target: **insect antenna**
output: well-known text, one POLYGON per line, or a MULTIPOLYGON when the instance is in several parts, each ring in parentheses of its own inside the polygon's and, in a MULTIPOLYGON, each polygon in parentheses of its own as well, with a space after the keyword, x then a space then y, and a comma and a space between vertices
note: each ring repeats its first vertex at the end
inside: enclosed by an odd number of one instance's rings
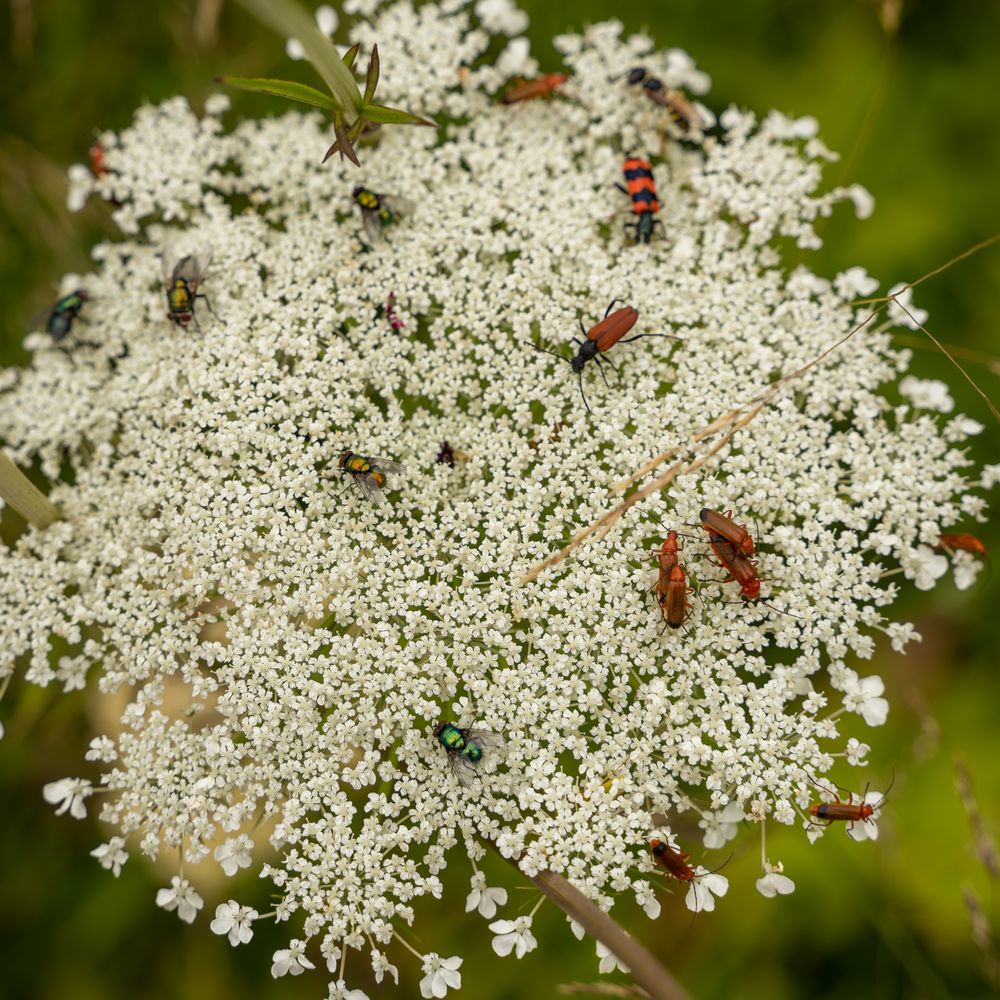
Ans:
POLYGON ((524 342, 541 352, 547 353, 554 357, 555 357, 568 363, 571 363, 570 359, 561 354, 535 344, 531 340, 527 340, 524 342))
POLYGON ((592 413, 583 388, 582 375, 582 368, 578 373, 578 382, 580 391, 588 414, 592 413))
POLYGON ((648 334, 642 334, 621 340, 619 343, 626 343, 645 338, 660 338, 673 339, 681 342, 684 339, 671 335, 646 333, 648 334))

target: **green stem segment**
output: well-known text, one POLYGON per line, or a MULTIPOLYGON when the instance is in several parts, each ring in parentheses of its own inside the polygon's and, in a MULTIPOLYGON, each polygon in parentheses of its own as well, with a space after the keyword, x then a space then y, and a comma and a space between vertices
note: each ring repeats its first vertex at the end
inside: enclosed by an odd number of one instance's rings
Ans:
POLYGON ((0 496, 27 521, 36 527, 44 529, 61 518, 60 512, 24 475, 4 452, 0 449, 0 496))
MULTIPOLYGON (((645 989, 654 1000, 691 1000, 690 996, 677 980, 664 968, 651 952, 633 938, 615 921, 562 876, 550 871, 541 871, 537 875, 526 875, 554 904, 584 928, 587 933, 604 944, 628 969, 635 982, 645 989)), ((516 870, 521 871, 515 860, 505 858, 516 870)))

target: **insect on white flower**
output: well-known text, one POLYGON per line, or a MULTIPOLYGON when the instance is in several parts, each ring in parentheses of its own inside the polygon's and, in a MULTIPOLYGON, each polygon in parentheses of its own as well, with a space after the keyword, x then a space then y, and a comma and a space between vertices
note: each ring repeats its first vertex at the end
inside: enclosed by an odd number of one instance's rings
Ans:
POLYGON ((685 897, 685 906, 694 912, 709 912, 715 909, 715 897, 722 897, 728 892, 729 884, 728 878, 717 873, 713 873, 699 866, 695 871, 695 878, 689 883, 689 887, 685 897))
MULTIPOLYGON (((67 349, 38 331, 25 339, 32 363, 0 384, 0 441, 12 460, 40 470, 64 519, 0 550, 0 648, 32 684, 89 685, 96 699, 128 696, 87 754, 91 777, 50 783, 45 799, 76 818, 99 787, 102 821, 150 858, 179 851, 185 866, 212 854, 227 876, 258 866, 268 883, 255 903, 298 936, 274 954, 273 975, 300 975, 314 940, 324 960, 369 948, 376 978, 391 976, 421 899, 443 895, 446 866, 481 861, 488 842, 526 874, 550 870, 605 908, 629 894, 651 915, 661 908, 647 845, 667 817, 719 847, 753 821, 793 825, 807 783, 863 760, 841 727, 886 720, 882 682, 847 668, 883 633, 900 652, 918 633, 891 617, 903 582, 931 588, 951 563, 930 546, 959 516, 986 521, 984 490, 1000 482, 1000 466, 974 471, 964 445, 972 424, 884 400, 910 363, 890 334, 909 319, 896 305, 846 341, 878 279, 852 267, 833 277, 813 272, 801 252, 820 246, 817 221, 871 199, 857 188, 829 188, 817 120, 728 107, 709 140, 692 130, 683 145, 623 75, 635 66, 718 109, 707 75, 679 49, 662 51, 610 21, 555 40, 569 80, 560 101, 496 102, 508 75, 533 73, 522 14, 510 0, 346 0, 345 43, 384 48, 380 99, 438 118, 438 130, 383 127, 365 153, 365 171, 323 156, 330 121, 294 111, 256 121, 220 121, 221 99, 199 117, 181 97, 138 109, 130 127, 100 136, 110 173, 92 181, 73 171, 74 203, 91 190, 106 200, 121 237, 94 247, 86 320, 101 335, 67 349), (679 559, 700 584, 698 613, 667 635, 636 555, 657 549, 709 504, 752 526, 759 601, 726 577, 710 546, 681 543, 679 559), (588 369, 588 416, 571 366, 527 346, 527 340, 561 352, 610 307, 634 309, 639 340, 615 348, 607 383, 588 369), (663 238, 640 244, 619 225, 624 149, 647 161, 663 210, 663 238), (607 488, 672 448, 696 464, 613 519, 607 488), (361 182, 413 209, 368 241, 352 193, 361 182), (559 546, 592 524, 602 525, 557 562, 559 546), (407 326, 393 330, 384 305, 396 295, 407 326), (174 295, 165 318, 161 248, 174 295)), ((421 955, 424 998, 460 988, 462 956, 421 955)), ((493 947, 521 956, 536 945, 528 919, 493 921, 493 947)), ((698 867, 684 901, 706 912, 729 887, 725 876, 698 867)), ((157 902, 192 921, 202 898, 178 875, 157 902)), ((507 892, 475 877, 465 906, 492 921, 507 892)), ((242 940, 251 914, 229 902, 212 923, 242 940)), ((119 855, 110 842, 98 860, 114 871, 119 855)), ((641 493, 663 469, 634 481, 641 493)), ((331 989, 346 991, 337 961, 331 989)))

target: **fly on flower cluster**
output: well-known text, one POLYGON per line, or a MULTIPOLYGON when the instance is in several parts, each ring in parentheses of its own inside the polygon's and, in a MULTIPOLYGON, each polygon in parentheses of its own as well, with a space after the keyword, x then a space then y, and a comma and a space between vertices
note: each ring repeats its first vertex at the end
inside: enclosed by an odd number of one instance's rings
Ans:
POLYGON ((85 303, 91 300, 85 289, 78 289, 68 294, 63 296, 34 320, 32 324, 33 328, 44 328, 52 337, 53 341, 58 342, 68 336, 85 303))
POLYGON ((360 185, 353 188, 352 197, 360 208, 365 231, 370 240, 375 241, 382 235, 384 229, 395 222, 399 216, 412 213, 415 207, 414 203, 405 197, 375 192, 360 185))
POLYGON ((212 256, 212 248, 206 248, 199 254, 190 254, 176 259, 172 253, 164 252, 162 260, 163 278, 168 308, 167 319, 184 329, 193 320, 197 328, 201 329, 195 316, 195 300, 204 299, 210 312, 214 312, 206 295, 198 291, 211 262, 212 256))
POLYGON ((468 787, 474 779, 479 777, 478 768, 484 757, 489 751, 501 749, 504 745, 504 738, 493 731, 474 728, 462 728, 451 722, 439 721, 433 730, 433 734, 446 752, 453 773, 460 784, 464 787, 468 787))
POLYGON ((365 497, 377 505, 382 505, 385 501, 383 490, 386 482, 386 473, 401 474, 404 466, 396 462, 375 456, 361 456, 348 449, 341 453, 338 460, 338 465, 342 473, 350 476, 365 497))

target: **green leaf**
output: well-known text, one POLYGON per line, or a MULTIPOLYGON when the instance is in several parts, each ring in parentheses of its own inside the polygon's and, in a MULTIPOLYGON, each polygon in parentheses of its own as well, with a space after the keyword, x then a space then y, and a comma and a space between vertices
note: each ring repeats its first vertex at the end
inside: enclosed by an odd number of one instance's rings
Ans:
POLYGON ((366 88, 363 99, 363 105, 369 105, 372 101, 379 81, 380 65, 378 53, 377 44, 373 46, 368 67, 367 74, 366 88))
POLYGON ((366 104, 360 108, 360 115, 367 120, 381 124, 410 124, 437 127, 437 123, 432 120, 404 111, 377 104, 366 104))
POLYGON ((334 98, 343 110, 343 114, 353 123, 362 103, 361 93, 351 71, 342 60, 332 42, 319 29, 310 14, 292 0, 239 0, 239 2, 263 22, 285 37, 294 37, 301 43, 308 59, 329 87, 334 98))
POLYGON ((255 78, 227 77, 218 77, 218 81, 226 85, 252 92, 264 93, 289 99, 335 112, 343 110, 333 97, 307 85, 291 81, 255 78))
POLYGON ((356 43, 345 53, 342 60, 349 70, 353 71, 354 63, 360 49, 360 43, 356 43))

